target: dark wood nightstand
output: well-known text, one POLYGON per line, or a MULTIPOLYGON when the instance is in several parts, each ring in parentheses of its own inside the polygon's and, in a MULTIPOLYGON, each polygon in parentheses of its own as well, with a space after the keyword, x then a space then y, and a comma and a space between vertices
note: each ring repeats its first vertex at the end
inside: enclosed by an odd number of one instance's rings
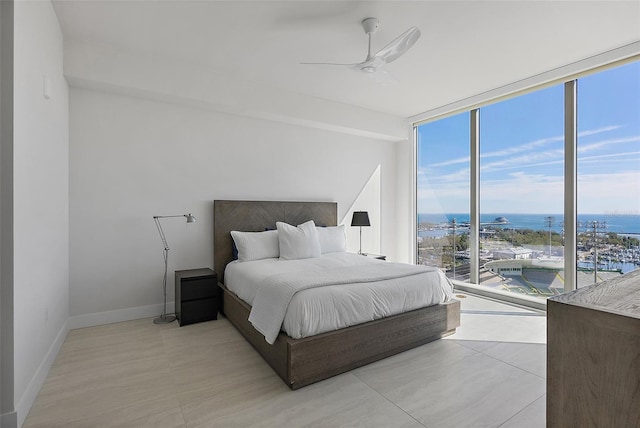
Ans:
POLYGON ((175 271, 175 314, 180 326, 217 319, 218 305, 218 297, 217 274, 211 269, 206 268, 202 269, 196 269, 175 271))

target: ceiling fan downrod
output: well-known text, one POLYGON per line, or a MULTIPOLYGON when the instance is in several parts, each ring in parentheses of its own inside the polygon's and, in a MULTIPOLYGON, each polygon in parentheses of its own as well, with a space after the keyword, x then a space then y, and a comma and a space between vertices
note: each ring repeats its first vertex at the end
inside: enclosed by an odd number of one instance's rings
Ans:
POLYGON ((372 57, 371 50, 371 46, 372 38, 378 29, 379 23, 378 19, 374 18, 365 18, 362 22, 363 27, 365 32, 368 36, 368 53, 365 62, 370 60, 372 57))

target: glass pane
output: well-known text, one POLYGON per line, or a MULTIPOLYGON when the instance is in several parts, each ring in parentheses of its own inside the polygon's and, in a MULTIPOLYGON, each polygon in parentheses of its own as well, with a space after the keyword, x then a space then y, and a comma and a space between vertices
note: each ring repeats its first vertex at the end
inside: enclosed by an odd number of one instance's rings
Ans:
POLYGON ((482 286, 543 298, 563 292, 563 262, 564 156, 564 92, 562 84, 488 106, 480 109, 480 222, 479 281, 482 286))
POLYGON ((449 277, 464 281, 469 281, 468 232, 470 197, 470 168, 469 149, 470 139, 469 112, 417 126, 417 217, 418 225, 417 250, 417 263, 442 268, 449 277))
POLYGON ((578 84, 577 197, 578 218, 577 255, 578 267, 577 278, 579 287, 601 281, 640 268, 640 65, 640 61, 595 74, 578 80, 578 84))

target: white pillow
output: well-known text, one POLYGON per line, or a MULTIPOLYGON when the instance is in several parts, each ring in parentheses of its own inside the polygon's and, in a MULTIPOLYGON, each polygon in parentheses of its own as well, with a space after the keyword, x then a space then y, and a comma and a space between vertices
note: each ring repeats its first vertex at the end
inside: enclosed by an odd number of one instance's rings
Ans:
POLYGON ((343 225, 333 227, 316 227, 320 244, 322 254, 337 252, 346 252, 346 239, 345 226, 343 225))
POLYGON ((322 254, 315 224, 312 220, 295 227, 284 222, 277 222, 276 225, 278 232, 280 251, 280 260, 291 260, 318 257, 322 254))
POLYGON ((250 232, 230 231, 238 252, 238 259, 240 262, 270 258, 279 258, 279 248, 278 231, 274 230, 260 232, 250 232))

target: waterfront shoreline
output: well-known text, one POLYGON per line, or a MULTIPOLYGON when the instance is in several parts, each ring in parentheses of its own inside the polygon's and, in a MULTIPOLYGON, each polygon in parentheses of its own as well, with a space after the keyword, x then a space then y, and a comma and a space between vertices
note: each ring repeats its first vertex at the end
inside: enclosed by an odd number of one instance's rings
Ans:
MULTIPOLYGON (((564 216, 559 214, 532 214, 486 213, 480 215, 481 227, 489 227, 521 230, 525 229, 550 231, 562 234, 564 216), (495 222, 495 218, 504 217, 509 221, 505 223, 495 222), (554 218, 550 229, 547 220, 548 216, 554 218)), ((612 232, 623 236, 640 237, 640 215, 632 214, 579 214, 578 219, 578 232, 584 232, 592 230, 591 225, 594 221, 607 226, 598 230, 599 233, 605 233, 612 232)), ((469 222, 469 214, 460 213, 444 214, 438 214, 418 213, 418 225, 429 225, 432 229, 445 230, 455 217, 458 229, 463 229, 469 222)), ((419 226, 419 232, 422 231, 419 226)))

